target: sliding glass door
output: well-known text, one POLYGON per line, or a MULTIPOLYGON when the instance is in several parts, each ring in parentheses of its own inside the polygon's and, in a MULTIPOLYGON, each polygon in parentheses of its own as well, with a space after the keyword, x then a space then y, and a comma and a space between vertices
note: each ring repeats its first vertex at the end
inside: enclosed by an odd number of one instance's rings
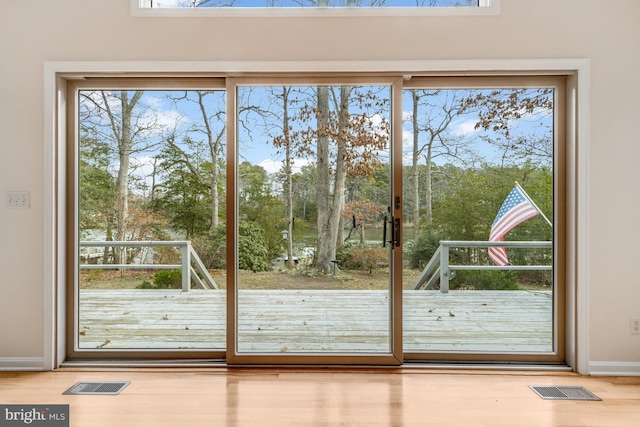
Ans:
POLYGON ((235 202, 227 216, 235 218, 235 224, 229 224, 228 233, 236 250, 227 261, 236 266, 229 309, 235 325, 229 333, 228 361, 232 363, 401 363, 399 335, 393 325, 399 301, 394 290, 393 271, 400 261, 401 249, 400 228, 401 208, 399 192, 394 206, 394 184, 401 184, 393 163, 394 118, 392 109, 394 93, 400 93, 393 80, 371 81, 318 80, 273 80, 233 80, 227 91, 234 94, 235 104, 230 107, 229 117, 235 114, 235 154, 228 160, 238 168, 228 176, 228 187, 236 189, 235 202))
POLYGON ((211 79, 153 80, 91 79, 77 82, 68 90, 74 111, 71 135, 74 141, 69 147, 69 181, 74 194, 69 197, 68 238, 73 243, 68 254, 71 287, 67 291, 70 310, 67 341, 70 358, 223 358, 226 343, 225 244, 224 225, 226 120, 226 93, 221 80, 211 79))
POLYGON ((560 78, 533 77, 501 78, 415 79, 405 83, 403 103, 406 112, 404 156, 407 164, 404 184, 405 242, 411 242, 405 252, 403 339, 405 358, 411 360, 562 362, 564 358, 564 204, 560 202, 564 199, 564 81, 560 78))
POLYGON ((254 77, 188 78, 90 78, 69 83, 67 174, 67 353, 69 359, 216 359, 232 364, 368 364, 397 365, 407 361, 443 361, 563 363, 565 348, 565 225, 566 221, 565 90, 563 77, 499 77, 301 76, 263 75, 254 77))

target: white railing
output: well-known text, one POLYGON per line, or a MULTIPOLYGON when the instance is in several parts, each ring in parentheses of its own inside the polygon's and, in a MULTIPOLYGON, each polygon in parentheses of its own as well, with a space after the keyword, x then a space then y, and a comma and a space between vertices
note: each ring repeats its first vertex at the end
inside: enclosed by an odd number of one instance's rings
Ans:
POLYGON ((519 241, 499 242, 477 241, 440 241, 440 245, 420 275, 416 280, 412 288, 415 290, 426 289, 431 289, 439 279, 441 292, 446 293, 449 291, 449 281, 452 277, 452 271, 459 270, 552 270, 552 265, 508 265, 504 266, 492 265, 451 265, 449 258, 450 248, 491 247, 520 248, 552 248, 552 242, 546 241, 519 241))
POLYGON ((88 262, 91 258, 97 258, 97 253, 88 248, 139 247, 175 247, 180 249, 181 255, 181 264, 159 264, 137 263, 115 264, 80 264, 79 269, 180 269, 182 273, 182 292, 188 292, 191 285, 191 281, 195 282, 197 286, 203 289, 218 289, 218 287, 199 257, 191 245, 190 241, 80 241, 80 248, 87 248, 87 254, 81 254, 81 258, 86 258, 88 262), (200 273, 201 277, 196 273, 200 273))

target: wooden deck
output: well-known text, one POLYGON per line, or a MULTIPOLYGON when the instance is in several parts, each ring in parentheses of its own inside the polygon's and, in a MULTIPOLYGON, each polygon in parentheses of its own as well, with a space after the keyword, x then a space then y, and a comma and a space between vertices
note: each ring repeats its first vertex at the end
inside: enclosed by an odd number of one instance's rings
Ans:
MULTIPOLYGON (((388 293, 384 291, 272 290, 245 290, 239 295, 239 350, 267 352, 386 352, 389 347, 388 293)), ((552 350, 552 298, 550 292, 506 291, 452 291, 446 294, 436 291, 404 291, 404 352, 441 351, 540 352, 552 350)), ((226 345, 226 291, 214 290, 192 290, 186 293, 176 290, 80 290, 79 342, 81 348, 138 349, 224 349, 226 345)))

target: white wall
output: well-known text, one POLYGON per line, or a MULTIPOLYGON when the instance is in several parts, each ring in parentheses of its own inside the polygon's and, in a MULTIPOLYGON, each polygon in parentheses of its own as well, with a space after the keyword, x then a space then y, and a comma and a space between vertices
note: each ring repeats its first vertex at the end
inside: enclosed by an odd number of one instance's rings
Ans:
POLYGON ((629 334, 629 316, 640 315, 640 287, 637 243, 640 239, 637 216, 640 199, 634 190, 640 174, 636 159, 640 152, 636 129, 640 91, 640 24, 640 2, 633 0, 502 0, 500 15, 479 17, 307 18, 179 18, 131 18, 128 0, 41 0, 27 1, 0 1, 0 192, 4 202, 5 191, 26 190, 31 191, 31 209, 14 211, 0 205, 0 368, 40 368, 45 358, 44 301, 45 278, 44 255, 45 188, 43 135, 44 63, 48 61, 276 61, 536 59, 583 58, 591 59, 589 177, 588 273, 589 277, 589 367, 584 372, 640 374, 640 335, 629 334))

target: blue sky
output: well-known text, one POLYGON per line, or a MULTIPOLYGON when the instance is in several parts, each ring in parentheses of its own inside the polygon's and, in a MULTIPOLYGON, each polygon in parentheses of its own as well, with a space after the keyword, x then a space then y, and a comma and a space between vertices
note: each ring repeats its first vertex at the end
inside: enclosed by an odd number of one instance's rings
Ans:
MULTIPOLYGON (((504 153, 485 141, 489 138, 494 140, 505 137, 494 132, 476 128, 479 119, 477 112, 460 115, 455 117, 442 136, 450 142, 455 141, 461 153, 466 150, 470 153, 475 153, 479 160, 489 163, 498 164, 504 160, 504 153)), ((283 157, 277 154, 269 142, 258 137, 258 132, 254 132, 254 139, 248 144, 246 136, 242 142, 243 134, 240 130, 241 141, 240 152, 243 160, 247 160, 254 164, 259 164, 270 172, 274 172, 281 166, 283 157)), ((548 111, 535 111, 531 113, 524 113, 520 120, 511 122, 511 128, 512 139, 519 137, 533 139, 551 136, 552 118, 548 111)), ((403 108, 403 164, 410 165, 413 141, 411 122, 411 103, 409 95, 406 91, 403 108)), ((442 91, 441 96, 432 100, 433 107, 429 113, 430 117, 437 123, 441 118, 442 103, 446 102, 446 97, 455 91, 442 91)), ((448 162, 460 164, 460 161, 451 156, 438 155, 433 158, 434 163, 441 165, 448 162)), ((419 113, 419 119, 423 123, 426 111, 422 108, 419 113)), ((422 132, 420 142, 421 146, 425 144, 426 133, 422 132)), ((308 161, 296 160, 300 167, 308 161)), ((419 163, 425 163, 422 156, 419 163)), ((439 143, 433 144, 438 147, 439 143)), ((439 154, 437 149, 435 154, 439 154)))
MULTIPOLYGON (((201 133, 192 131, 193 126, 203 122, 197 104, 183 100, 176 104, 169 99, 169 93, 174 98, 184 95, 185 91, 146 91, 140 104, 145 106, 146 112, 139 117, 141 123, 154 123, 155 130, 149 132, 148 137, 160 140, 173 131, 182 136, 188 135, 193 139, 206 143, 201 133)), ((241 161, 247 160, 254 164, 262 165, 269 173, 274 173, 282 167, 283 155, 278 153, 271 143, 274 135, 282 132, 276 127, 280 118, 277 113, 272 117, 274 125, 271 132, 265 130, 261 123, 256 122, 251 124, 253 128, 251 138, 241 127, 239 132, 240 140, 239 152, 241 161)), ((503 154, 483 140, 488 137, 496 139, 499 135, 474 128, 478 121, 477 113, 456 116, 443 135, 450 141, 457 141, 461 147, 477 153, 484 162, 495 163, 500 162, 503 154)), ((512 123, 514 134, 532 138, 538 137, 543 134, 549 135, 552 124, 552 118, 549 112, 540 111, 525 115, 517 122, 512 123)), ((404 100, 403 127, 403 164, 411 165, 411 151, 413 140, 411 129, 409 125, 411 117, 410 98, 404 100)), ((149 176, 152 169, 152 158, 158 151, 150 151, 136 154, 133 160, 137 168, 133 173, 143 178, 149 176)), ((267 97, 265 90, 253 88, 252 105, 259 105, 266 110, 277 109, 267 97)), ((219 91, 214 95, 210 95, 212 100, 208 107, 211 114, 215 110, 224 111, 224 91, 219 91)), ((438 156, 433 159, 435 163, 441 165, 447 162, 458 163, 453 157, 438 156)), ((295 159, 296 170, 314 159, 295 159)), ((432 118, 438 120, 438 99, 434 98, 432 118)), ((117 109, 118 105, 114 101, 112 108, 117 109)), ((424 157, 420 157, 420 163, 424 164, 424 157)), ((222 124, 218 122, 218 131, 222 124)), ((420 144, 424 145, 424 138, 420 144)), ((421 116, 427 113, 422 111, 421 116)))

